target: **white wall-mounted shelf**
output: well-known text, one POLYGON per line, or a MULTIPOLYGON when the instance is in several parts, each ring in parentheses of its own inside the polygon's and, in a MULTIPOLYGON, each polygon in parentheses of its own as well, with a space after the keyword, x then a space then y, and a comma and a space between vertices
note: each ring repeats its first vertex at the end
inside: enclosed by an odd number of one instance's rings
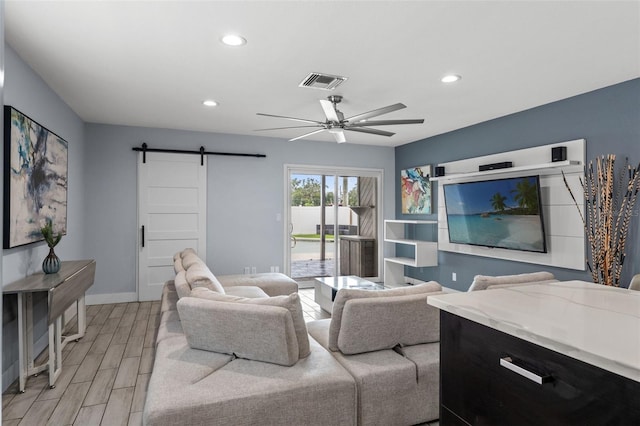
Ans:
POLYGON ((527 172, 535 172, 539 175, 548 175, 566 173, 578 173, 583 171, 583 167, 582 162, 573 160, 563 161, 539 164, 524 165, 507 168, 482 171, 476 171, 464 173, 458 173, 448 174, 444 176, 430 178, 431 181, 446 181, 453 180, 476 179, 474 178, 496 175, 500 175, 500 177, 507 177, 511 175, 522 175, 527 172))
MULTIPOLYGON (((585 270, 585 236, 578 210, 567 189, 567 184, 571 187, 574 194, 582 194, 580 179, 584 172, 586 141, 582 139, 568 141, 482 156, 438 164, 445 168, 445 176, 431 178, 438 183, 438 249, 442 251, 509 260, 528 263, 579 270, 585 270), (541 207, 543 214, 547 253, 541 253, 476 246, 449 242, 449 237, 444 187, 448 184, 504 178, 523 177, 530 175, 540 175, 541 207), (497 163, 511 161, 515 167, 478 172, 479 165, 497 163), (566 147, 566 161, 552 162, 552 149, 560 146, 566 147), (561 174, 566 174, 566 184, 561 174)), ((580 209, 584 212, 584 207, 581 202, 580 209)))
POLYGON ((384 241, 390 243, 398 244, 413 247, 414 253, 414 257, 386 257, 384 260, 384 281, 385 285, 393 285, 404 284, 404 266, 417 267, 426 267, 437 266, 438 262, 438 243, 433 241, 424 241, 407 238, 406 234, 407 226, 438 225, 438 221, 412 220, 384 220, 384 241))

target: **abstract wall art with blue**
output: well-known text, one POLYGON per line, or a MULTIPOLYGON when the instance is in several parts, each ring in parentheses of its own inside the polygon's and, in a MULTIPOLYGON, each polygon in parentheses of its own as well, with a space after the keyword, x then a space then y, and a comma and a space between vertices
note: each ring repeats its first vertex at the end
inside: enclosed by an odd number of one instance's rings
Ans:
POLYGON ((11 248, 43 240, 40 229, 48 219, 52 221, 54 232, 66 234, 67 220, 68 150, 68 143, 64 140, 11 106, 5 106, 4 137, 5 141, 4 152, 4 248, 11 248))
POLYGON ((417 167, 401 170, 401 190, 402 214, 431 214, 432 210, 430 174, 431 168, 429 165, 417 167))

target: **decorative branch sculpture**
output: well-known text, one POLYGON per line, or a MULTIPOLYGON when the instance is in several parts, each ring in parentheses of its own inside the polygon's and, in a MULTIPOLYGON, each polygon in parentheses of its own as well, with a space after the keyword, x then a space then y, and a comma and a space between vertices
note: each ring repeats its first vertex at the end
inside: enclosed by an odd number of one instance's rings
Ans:
POLYGON ((627 158, 624 168, 619 171, 616 180, 615 165, 615 155, 610 154, 598 158, 586 167, 584 181, 580 178, 585 204, 585 211, 584 216, 563 172, 564 182, 579 212, 589 243, 590 258, 586 262, 594 282, 612 286, 619 286, 622 269, 625 258, 625 245, 631 219, 640 189, 640 163, 634 168, 629 165, 627 158))

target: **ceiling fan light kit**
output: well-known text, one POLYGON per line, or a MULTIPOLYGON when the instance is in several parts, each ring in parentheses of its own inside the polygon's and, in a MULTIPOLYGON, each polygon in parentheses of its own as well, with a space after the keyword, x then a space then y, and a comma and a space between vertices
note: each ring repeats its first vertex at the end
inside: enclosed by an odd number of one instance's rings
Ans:
POLYGON ((407 124, 420 124, 424 123, 424 119, 369 120, 369 119, 401 109, 406 108, 404 104, 398 103, 346 118, 342 112, 336 106, 342 101, 343 97, 339 95, 331 95, 325 100, 319 100, 326 118, 325 122, 263 113, 257 113, 257 115, 284 119, 307 123, 307 125, 261 129, 256 131, 289 129, 290 128, 318 128, 289 140, 293 141, 327 131, 333 136, 336 142, 341 143, 347 142, 344 131, 350 131, 389 137, 396 133, 370 128, 374 126, 398 125, 407 124))

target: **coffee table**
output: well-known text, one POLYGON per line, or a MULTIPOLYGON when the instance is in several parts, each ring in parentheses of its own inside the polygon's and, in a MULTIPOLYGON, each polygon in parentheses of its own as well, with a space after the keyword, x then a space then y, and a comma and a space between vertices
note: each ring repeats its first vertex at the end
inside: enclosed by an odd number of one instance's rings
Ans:
POLYGON ((384 286, 367 280, 360 277, 351 275, 352 276, 323 277, 315 279, 315 302, 319 304, 322 309, 330 313, 331 314, 333 302, 337 293, 341 289, 353 289, 376 290, 384 290, 384 286))

